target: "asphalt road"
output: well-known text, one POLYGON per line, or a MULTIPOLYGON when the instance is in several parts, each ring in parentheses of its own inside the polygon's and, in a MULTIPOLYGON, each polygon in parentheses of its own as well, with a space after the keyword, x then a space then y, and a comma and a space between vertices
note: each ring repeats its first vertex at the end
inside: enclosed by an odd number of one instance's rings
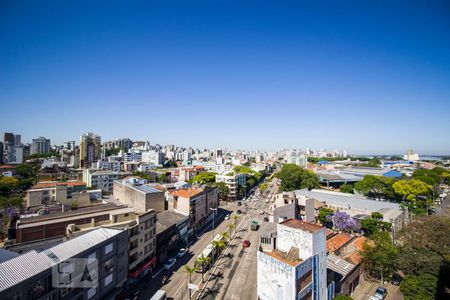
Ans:
POLYGON ((279 189, 273 184, 269 186, 267 193, 256 201, 249 204, 250 208, 241 223, 241 229, 237 234, 235 239, 230 243, 230 247, 224 253, 224 258, 220 261, 216 270, 211 270, 212 275, 210 280, 207 284, 204 291, 199 298, 204 299, 257 299, 257 253, 259 245, 259 232, 250 230, 250 222, 255 219, 262 224, 264 216, 258 213, 262 210, 268 210, 270 203, 264 202, 279 189), (243 248, 242 245, 243 240, 249 240, 251 244, 249 248, 243 248))
MULTIPOLYGON (((235 203, 230 203, 219 208, 215 224, 214 235, 229 231, 227 225, 234 222, 232 218, 224 220, 226 214, 235 214, 239 208, 242 212, 236 224, 237 232, 229 247, 225 251, 222 260, 215 262, 214 266, 204 275, 205 280, 211 278, 207 283, 201 284, 201 272, 194 273, 191 277, 191 283, 204 287, 204 292, 197 291, 192 295, 192 299, 198 298, 213 299, 256 299, 256 253, 259 243, 258 231, 250 231, 250 220, 257 219, 262 223, 263 216, 259 214, 260 210, 267 210, 269 205, 265 200, 278 188, 272 183, 267 190, 260 197, 257 201, 247 201, 247 206, 239 206, 235 203), (251 245, 248 249, 241 246, 244 239, 251 241, 251 245)), ((165 289, 168 299, 189 299, 189 291, 187 287, 187 276, 183 269, 186 264, 192 267, 197 257, 213 239, 212 222, 205 227, 204 231, 194 243, 190 246, 187 254, 181 258, 177 258, 177 262, 169 271, 163 270, 153 278, 149 276, 132 289, 132 293, 136 293, 138 299, 149 299, 159 289, 165 289), (162 286, 162 279, 165 274, 169 277, 168 282, 162 286)))

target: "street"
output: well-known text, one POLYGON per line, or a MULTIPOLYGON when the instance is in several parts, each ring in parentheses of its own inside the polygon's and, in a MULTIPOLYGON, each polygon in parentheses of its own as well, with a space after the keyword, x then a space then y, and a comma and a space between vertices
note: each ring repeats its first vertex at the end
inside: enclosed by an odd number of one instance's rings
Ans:
MULTIPOLYGON (((259 214, 260 210, 267 210, 270 204, 265 201, 277 191, 276 184, 270 184, 267 190, 261 194, 257 201, 242 201, 243 205, 238 207, 237 202, 230 202, 218 209, 215 221, 214 235, 229 231, 227 225, 234 222, 233 217, 226 221, 224 218, 226 214, 234 215, 238 209, 243 211, 236 223, 236 234, 217 261, 204 275, 205 281, 209 279, 205 284, 201 284, 202 272, 194 272, 191 277, 191 283, 205 289, 192 294, 192 299, 199 298, 210 299, 214 298, 225 299, 256 299, 256 253, 259 242, 258 231, 251 231, 249 225, 250 221, 256 218, 261 225, 264 216, 259 214), (249 248, 242 248, 242 240, 248 240, 252 243, 249 248)), ((189 299, 189 292, 187 288, 188 278, 183 268, 186 264, 192 267, 197 257, 213 239, 212 221, 205 228, 196 241, 190 245, 188 252, 184 257, 178 258, 171 270, 162 270, 153 278, 149 275, 130 291, 140 299, 149 299, 159 289, 165 290, 169 299, 189 299), (162 279, 164 275, 168 275, 168 282, 162 286, 162 279)))

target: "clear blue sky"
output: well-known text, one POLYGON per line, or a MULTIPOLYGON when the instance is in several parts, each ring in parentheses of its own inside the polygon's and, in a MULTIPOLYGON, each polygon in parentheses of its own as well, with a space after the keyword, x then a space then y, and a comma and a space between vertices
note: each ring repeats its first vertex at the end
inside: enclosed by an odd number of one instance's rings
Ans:
POLYGON ((90 131, 100 134, 103 140, 124 137, 149 140, 153 143, 208 147, 277 149, 283 147, 344 148, 353 153, 402 153, 410 147, 423 154, 450 154, 450 1, 291 1, 179 1, 5 1, 0 3, 0 130, 21 133, 25 142, 41 135, 51 138, 53 143, 79 139, 82 133, 90 131))

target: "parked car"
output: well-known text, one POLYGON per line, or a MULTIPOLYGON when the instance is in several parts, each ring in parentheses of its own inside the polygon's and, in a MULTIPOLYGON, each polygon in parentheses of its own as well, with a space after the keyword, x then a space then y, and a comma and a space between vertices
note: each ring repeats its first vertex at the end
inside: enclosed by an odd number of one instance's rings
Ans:
POLYGON ((263 215, 264 213, 264 211, 262 209, 260 212, 260 215, 263 215))
POLYGON ((396 286, 400 285, 401 279, 402 281, 401 277, 395 274, 394 275, 391 281, 391 283, 394 285, 398 285, 396 286))
POLYGON ((183 248, 181 248, 177 254, 177 257, 181 258, 182 257, 187 253, 187 249, 183 248))
POLYGON ((250 246, 250 241, 248 240, 244 240, 243 243, 243 247, 246 248, 250 246))
POLYGON ((230 214, 228 214, 225 216, 225 220, 229 220, 230 218, 230 214))
POLYGON ((241 202, 237 202, 237 206, 241 206, 243 204, 241 202))
POLYGON ((238 209, 236 212, 237 214, 241 214, 242 212, 242 211, 238 209))
POLYGON ((170 258, 169 261, 168 259, 164 265, 164 269, 167 270, 171 269, 174 265, 176 262, 176 258, 170 258))
POLYGON ((262 219, 266 222, 269 222, 269 218, 268 217, 264 217, 264 219, 262 219))
POLYGON ((376 291, 374 296, 381 300, 384 300, 386 298, 387 294, 387 289, 383 287, 379 286, 376 291))

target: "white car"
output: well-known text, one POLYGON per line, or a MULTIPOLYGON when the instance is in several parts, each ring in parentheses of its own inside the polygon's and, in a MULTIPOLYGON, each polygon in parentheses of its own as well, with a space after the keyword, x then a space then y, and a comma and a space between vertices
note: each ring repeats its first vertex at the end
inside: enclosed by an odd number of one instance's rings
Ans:
POLYGON ((187 253, 187 249, 183 248, 181 248, 177 254, 177 257, 181 258, 182 257, 187 253))
POLYGON ((231 219, 230 218, 230 214, 227 214, 224 219, 227 220, 231 219))
POLYGON ((164 265, 164 269, 167 270, 168 270, 172 268, 176 262, 176 258, 170 258, 164 265))

